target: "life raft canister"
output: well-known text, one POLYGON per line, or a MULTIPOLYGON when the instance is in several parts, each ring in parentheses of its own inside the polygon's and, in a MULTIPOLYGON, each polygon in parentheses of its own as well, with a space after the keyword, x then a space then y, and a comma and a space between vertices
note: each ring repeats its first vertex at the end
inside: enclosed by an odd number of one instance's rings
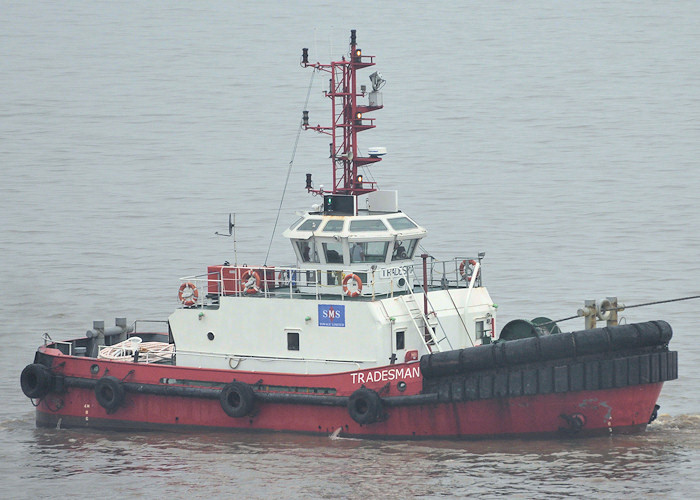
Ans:
POLYGON ((345 276, 342 282, 343 286, 343 291, 347 296, 352 297, 356 297, 360 295, 362 288, 362 281, 357 275, 353 274, 349 274, 345 276), (352 288, 348 287, 348 284, 351 280, 355 282, 355 287, 352 288))
POLYGON ((464 260, 460 263, 459 270, 460 276, 464 279, 468 281, 470 280, 477 262, 472 259, 468 260, 464 260))
POLYGON ((246 294, 254 294, 260 291, 261 278, 258 272, 252 270, 248 270, 243 273, 240 281, 246 294), (253 278, 254 280, 250 279, 253 278))
POLYGON ((199 294, 198 290, 196 286, 190 282, 184 282, 179 288, 178 296, 179 300, 183 303, 183 305, 188 307, 193 305, 197 302, 199 294))

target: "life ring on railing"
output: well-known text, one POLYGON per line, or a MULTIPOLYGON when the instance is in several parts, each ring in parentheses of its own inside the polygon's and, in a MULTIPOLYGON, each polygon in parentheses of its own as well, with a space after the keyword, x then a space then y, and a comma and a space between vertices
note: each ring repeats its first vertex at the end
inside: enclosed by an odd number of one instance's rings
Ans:
POLYGON ((254 294, 260 292, 260 287, 261 279, 259 274, 256 271, 248 270, 243 273, 241 277, 241 284, 245 293, 250 294, 254 294))
POLYGON ((477 262, 472 259, 468 260, 464 260, 460 263, 459 270, 460 275, 464 280, 468 281, 470 280, 477 262))
POLYGON ((359 295, 362 289, 362 281, 357 275, 353 274, 349 274, 345 276, 342 282, 343 286, 343 291, 347 296, 351 297, 355 297, 359 295), (355 286, 354 289, 349 289, 348 284, 351 280, 355 282, 355 286))
POLYGON ((179 288, 178 296, 179 300, 183 303, 183 305, 188 307, 193 305, 197 303, 198 298, 199 294, 198 290, 196 286, 190 282, 184 282, 179 288))

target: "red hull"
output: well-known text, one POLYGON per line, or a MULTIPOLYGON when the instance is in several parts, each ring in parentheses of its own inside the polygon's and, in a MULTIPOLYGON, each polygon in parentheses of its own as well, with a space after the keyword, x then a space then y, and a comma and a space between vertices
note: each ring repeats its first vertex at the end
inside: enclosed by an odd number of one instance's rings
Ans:
MULTIPOLYGON (((197 429, 276 431, 329 434, 341 428, 341 435, 383 438, 475 438, 497 436, 553 435, 572 430, 562 415, 576 415, 583 424, 579 432, 583 434, 640 431, 647 425, 663 384, 659 382, 618 388, 456 402, 432 402, 415 405, 386 407, 383 421, 362 425, 354 422, 345 406, 332 406, 256 401, 255 410, 248 416, 233 419, 224 412, 218 399, 146 394, 129 391, 121 407, 110 413, 98 403, 94 390, 86 387, 71 387, 62 393, 51 393, 42 399, 37 407, 37 425, 45 426, 83 427, 113 429, 158 429, 162 430, 197 429)), ((378 392, 385 398, 416 395, 421 392, 422 382, 418 362, 359 372, 324 375, 299 375, 237 372, 235 376, 238 381, 266 386, 334 388, 334 396, 348 396, 363 385, 378 392), (399 376, 406 384, 406 389, 400 393, 395 382, 399 376)), ((108 374, 131 384, 163 385, 163 379, 203 386, 206 382, 224 384, 232 381, 231 371, 117 362, 65 356, 55 349, 39 349, 53 359, 54 372, 68 378, 75 377, 90 382, 108 374)))

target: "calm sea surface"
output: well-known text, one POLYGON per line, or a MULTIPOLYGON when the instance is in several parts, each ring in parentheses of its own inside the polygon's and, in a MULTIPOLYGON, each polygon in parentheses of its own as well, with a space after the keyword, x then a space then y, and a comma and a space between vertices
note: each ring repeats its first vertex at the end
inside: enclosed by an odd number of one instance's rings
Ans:
MULTIPOLYGON (((545 315, 555 319, 573 315, 585 300, 614 295, 628 305, 700 294, 700 2, 692 1, 483 2, 479 3, 337 2, 43 2, 0 2, 0 323, 0 498, 66 497, 304 497, 319 498, 511 496, 518 497, 700 497, 700 317, 697 300, 629 309, 622 314, 628 322, 665 318, 674 328, 673 348, 679 351, 680 379, 667 384, 660 397, 661 417, 642 435, 583 440, 448 442, 379 442, 268 434, 135 434, 35 429, 33 408, 19 389, 19 375, 47 331, 55 339, 82 335, 96 319, 164 319, 176 306, 177 279, 225 260, 261 264, 265 258, 312 73, 298 66, 301 47, 309 47, 312 61, 329 62, 347 52, 349 30, 355 28, 364 54, 375 56, 385 80, 384 109, 376 114, 378 128, 360 136, 360 147, 386 146, 390 154, 369 173, 385 189, 399 189, 401 208, 429 229, 424 247, 438 259, 485 251, 484 279, 499 308, 499 322, 545 315), (229 211, 237 215, 237 256, 231 239, 213 234, 225 230, 229 211)), ((293 256, 280 231, 316 200, 304 192, 304 173, 313 172, 315 184, 330 185, 327 138, 307 132, 301 138, 268 263, 291 264, 293 256)), ((330 112, 322 93, 327 77, 314 78, 309 106, 312 123, 328 124, 330 112)), ((583 326, 577 319, 561 325, 572 330, 583 326)))

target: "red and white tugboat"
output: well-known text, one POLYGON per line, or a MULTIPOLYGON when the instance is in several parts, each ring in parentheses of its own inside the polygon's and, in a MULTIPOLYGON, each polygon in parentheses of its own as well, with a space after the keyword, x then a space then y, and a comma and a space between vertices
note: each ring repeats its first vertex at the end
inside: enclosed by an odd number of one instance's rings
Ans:
POLYGON ((213 429, 286 431, 380 438, 429 438, 602 433, 643 430, 654 416, 663 381, 677 379, 677 353, 667 350, 672 328, 662 321, 617 326, 617 302, 589 303, 580 313, 587 318, 587 330, 563 333, 547 319, 512 321, 495 341, 496 307, 482 281, 482 254, 438 261, 424 254, 414 259, 426 229, 398 209, 397 192, 381 190, 358 174, 358 168, 380 161, 385 149, 376 147, 363 156, 357 144, 357 133, 376 126, 366 115, 382 108, 381 74, 371 74, 372 91, 357 85, 357 71, 374 65, 374 57, 362 54, 352 30, 349 55, 329 64, 309 63, 307 49, 303 50, 302 65, 330 75, 331 127, 310 126, 305 111, 303 127, 330 135, 333 170, 333 190, 314 189, 309 174, 306 187, 324 201, 291 225, 283 234, 290 240, 298 263, 291 267, 210 266, 205 274, 184 279, 178 293, 183 306, 160 324, 118 318, 113 328, 96 321, 85 337, 66 341, 45 340, 21 375, 21 388, 36 406, 36 425, 112 429, 213 429), (608 322, 605 328, 595 328, 595 317, 608 322))

